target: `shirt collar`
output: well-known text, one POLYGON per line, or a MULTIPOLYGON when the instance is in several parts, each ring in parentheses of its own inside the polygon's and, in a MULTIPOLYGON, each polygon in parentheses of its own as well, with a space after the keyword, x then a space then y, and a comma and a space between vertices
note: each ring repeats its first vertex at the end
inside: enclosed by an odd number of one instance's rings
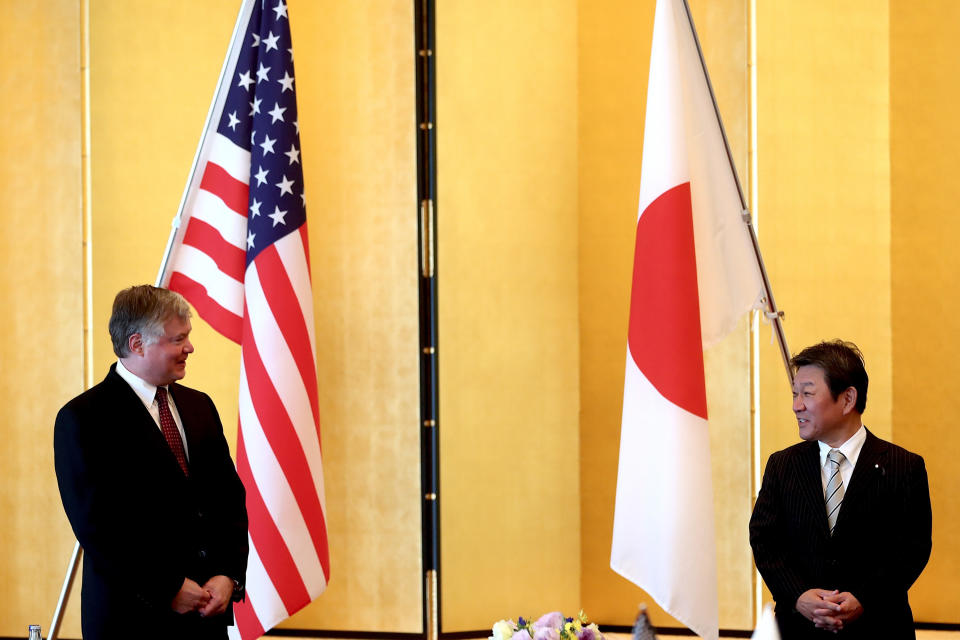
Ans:
POLYGON ((136 394, 147 407, 153 404, 156 396, 157 386, 150 383, 131 372, 124 366, 121 360, 117 360, 116 373, 127 382, 136 394))
MULTIPOLYGON (((837 447, 851 465, 855 466, 863 445, 866 439, 866 430, 865 426, 861 424, 860 428, 845 442, 841 446, 837 447)), ((821 467, 825 464, 828 453, 833 447, 821 441, 818 441, 821 467)))

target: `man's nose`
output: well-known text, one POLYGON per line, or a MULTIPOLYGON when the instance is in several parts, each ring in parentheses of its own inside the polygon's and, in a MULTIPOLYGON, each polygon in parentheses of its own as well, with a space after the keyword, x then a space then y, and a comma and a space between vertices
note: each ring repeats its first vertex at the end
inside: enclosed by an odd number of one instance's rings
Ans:
POLYGON ((193 352, 194 348, 192 344, 189 340, 186 340, 185 343, 184 348, 184 352, 188 354, 193 352))
POLYGON ((804 407, 803 403, 802 396, 798 395, 793 399, 793 411, 796 412, 802 411, 804 407))

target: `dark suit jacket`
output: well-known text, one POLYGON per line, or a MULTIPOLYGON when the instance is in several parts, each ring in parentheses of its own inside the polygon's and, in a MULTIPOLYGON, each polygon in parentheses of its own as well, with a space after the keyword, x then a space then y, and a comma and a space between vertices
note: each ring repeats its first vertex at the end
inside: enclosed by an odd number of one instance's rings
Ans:
POLYGON ((750 540, 757 566, 776 602, 776 611, 783 639, 806 638, 882 638, 892 640, 916 637, 907 592, 927 563, 931 549, 931 509, 926 470, 921 457, 868 433, 845 494, 832 538, 829 534, 822 487, 818 442, 802 442, 770 456, 750 523, 750 540), (864 614, 838 634, 818 630, 794 609, 797 598, 810 587, 851 592, 862 603, 864 614))
POLYGON ((185 477, 157 425, 133 390, 115 371, 115 364, 102 382, 67 403, 57 415, 54 434, 55 465, 62 501, 74 532, 84 551, 82 598, 82 627, 84 639, 125 638, 197 638, 224 637, 226 625, 232 623, 232 607, 223 615, 203 619, 196 614, 177 615, 169 606, 187 576, 202 586, 211 576, 222 575, 244 581, 248 548, 244 490, 231 459, 217 411, 208 395, 176 384, 169 386, 187 437, 190 475, 185 477))

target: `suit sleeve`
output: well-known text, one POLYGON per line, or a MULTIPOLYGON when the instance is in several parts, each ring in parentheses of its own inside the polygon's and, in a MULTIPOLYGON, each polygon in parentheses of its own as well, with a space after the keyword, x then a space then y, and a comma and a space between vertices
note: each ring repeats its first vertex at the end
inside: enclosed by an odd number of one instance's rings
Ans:
POLYGON ((137 535, 137 528, 130 518, 130 497, 125 493, 123 479, 110 471, 116 467, 109 458, 111 449, 83 417, 88 412, 80 404, 68 403, 57 415, 54 432, 55 469, 63 505, 75 535, 87 555, 94 561, 99 571, 111 576, 113 581, 129 584, 131 592, 150 605, 167 608, 182 585, 185 573, 180 561, 137 535))
POLYGON ((215 551, 215 556, 212 560, 215 573, 244 583, 248 556, 248 520, 245 501, 245 489, 239 478, 229 451, 217 410, 209 396, 203 395, 216 425, 216 431, 210 442, 211 477, 215 480, 218 497, 213 503, 215 511, 213 515, 216 525, 215 541, 212 547, 215 551))
POLYGON ((783 544, 790 538, 783 530, 784 525, 781 511, 784 507, 780 494, 780 484, 783 472, 783 454, 774 454, 768 460, 761 487, 749 524, 750 540, 756 565, 775 600, 779 605, 793 609, 797 600, 802 593, 811 587, 804 582, 802 571, 792 562, 792 555, 783 544))
POLYGON ((909 492, 904 500, 908 513, 907 520, 908 530, 905 536, 905 545, 903 559, 898 578, 907 590, 916 581, 928 562, 932 548, 932 509, 930 499, 928 478, 923 459, 916 455, 916 462, 910 475, 909 492))
POLYGON ((874 550, 875 561, 869 564, 871 570, 863 572, 863 578, 851 591, 860 601, 866 611, 876 611, 888 607, 902 607, 901 599, 906 600, 906 593, 926 566, 932 548, 932 515, 927 474, 923 458, 907 451, 890 459, 885 473, 891 477, 892 490, 888 505, 883 506, 887 519, 883 527, 887 533, 876 537, 884 540, 883 547, 874 550))

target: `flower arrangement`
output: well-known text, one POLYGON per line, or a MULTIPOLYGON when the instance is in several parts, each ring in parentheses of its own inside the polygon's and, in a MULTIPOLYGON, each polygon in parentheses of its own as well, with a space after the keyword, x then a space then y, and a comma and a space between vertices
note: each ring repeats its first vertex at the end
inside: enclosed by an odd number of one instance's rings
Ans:
POLYGON ((517 622, 510 620, 502 620, 494 624, 490 640, 605 640, 595 623, 590 623, 582 609, 576 617, 564 617, 560 611, 545 614, 533 622, 520 617, 517 622))

